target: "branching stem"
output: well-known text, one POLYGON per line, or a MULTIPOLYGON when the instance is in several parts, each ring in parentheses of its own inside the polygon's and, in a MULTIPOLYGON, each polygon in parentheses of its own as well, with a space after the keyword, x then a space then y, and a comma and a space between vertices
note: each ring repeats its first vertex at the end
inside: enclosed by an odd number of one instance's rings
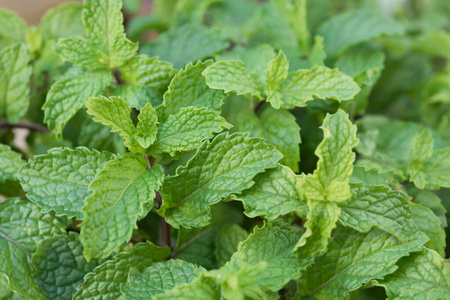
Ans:
POLYGON ((27 123, 16 123, 0 122, 0 128, 7 128, 11 129, 16 128, 23 128, 28 129, 32 131, 40 132, 41 133, 46 134, 50 132, 46 127, 37 124, 27 123))

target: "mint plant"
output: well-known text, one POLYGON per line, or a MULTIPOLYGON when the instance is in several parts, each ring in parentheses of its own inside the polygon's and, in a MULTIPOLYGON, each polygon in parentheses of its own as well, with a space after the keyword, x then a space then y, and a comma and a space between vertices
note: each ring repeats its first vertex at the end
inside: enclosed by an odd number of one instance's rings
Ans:
POLYGON ((450 207, 450 67, 450 39, 447 0, 413 1, 382 9, 373 1, 340 1, 272 0, 266 1, 154 0, 151 14, 139 13, 146 3, 134 0, 86 0, 82 3, 66 3, 48 11, 37 27, 29 26, 14 12, 0 9, 0 196, 0 299, 448 299, 450 292, 448 211, 450 207))

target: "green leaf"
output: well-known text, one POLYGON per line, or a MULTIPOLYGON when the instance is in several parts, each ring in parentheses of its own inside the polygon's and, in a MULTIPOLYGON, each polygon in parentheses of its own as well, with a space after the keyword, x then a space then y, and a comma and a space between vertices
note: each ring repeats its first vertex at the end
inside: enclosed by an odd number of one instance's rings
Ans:
POLYGON ((184 261, 176 259, 163 262, 156 263, 146 269, 141 273, 135 269, 131 269, 130 272, 128 282, 123 286, 121 290, 124 295, 125 299, 133 300, 136 299, 151 299, 158 294, 160 294, 170 290, 177 286, 189 283, 206 271, 206 269, 184 261))
POLYGON ((322 24, 318 30, 318 35, 324 37, 325 41, 325 52, 331 57, 340 53, 349 47, 358 44, 362 42, 369 41, 382 35, 401 35, 405 32, 403 26, 392 19, 383 15, 379 12, 366 10, 360 10, 358 11, 348 11, 332 17, 322 24))
POLYGON ((307 209, 306 204, 302 202, 301 186, 301 181, 290 168, 280 165, 276 169, 270 170, 256 176, 254 180, 256 184, 249 189, 245 191, 240 195, 236 196, 236 200, 242 201, 244 205, 246 215, 252 218, 260 216, 270 220, 274 220, 280 216, 293 212, 297 212, 306 213, 307 209))
POLYGON ((309 53, 308 58, 308 62, 309 62, 311 66, 324 66, 324 62, 326 58, 326 54, 324 50, 323 37, 319 36, 315 36, 314 39, 314 44, 309 53))
POLYGON ((15 43, 24 42, 27 29, 27 24, 16 12, 5 9, 0 9, 0 40, 1 44, 5 47, 15 43))
POLYGON ((32 253, 34 253, 37 247, 36 245, 39 241, 47 239, 57 235, 65 233, 65 225, 55 218, 48 214, 43 214, 39 211, 38 207, 29 202, 17 199, 12 198, 0 203, 0 272, 5 274, 9 280, 11 289, 18 292, 24 297, 31 299, 47 299, 40 291, 36 285, 32 277, 32 269, 30 263, 32 253))
POLYGON ((134 138, 137 134, 137 131, 130 118, 131 110, 130 108, 124 100, 118 97, 112 97, 108 98, 103 96, 98 97, 90 97, 88 101, 86 101, 87 113, 93 116, 93 120, 111 128, 111 132, 117 132, 124 140, 124 145, 132 152, 143 152, 144 150, 134 138))
POLYGON ((180 285, 162 294, 157 295, 152 299, 156 300, 183 300, 187 299, 206 300, 221 300, 220 294, 217 290, 205 283, 196 282, 192 284, 186 284, 180 285))
POLYGON ((36 204, 41 208, 43 212, 55 211, 57 216, 61 216, 65 215, 71 218, 75 217, 79 220, 84 219, 81 210, 83 206, 83 201, 89 194, 88 187, 98 171, 101 170, 105 163, 114 158, 114 155, 107 152, 100 153, 96 150, 90 150, 84 147, 79 147, 75 149, 61 148, 54 148, 50 150, 44 155, 38 155, 23 166, 18 175, 22 187, 27 194, 28 199, 36 204))
POLYGON ((159 93, 144 86, 138 85, 125 84, 123 85, 118 85, 112 93, 111 96, 115 96, 120 97, 132 108, 139 110, 143 108, 147 103, 151 103, 154 108, 160 105, 162 101, 162 97, 159 93))
POLYGON ((153 157, 164 153, 168 153, 173 156, 180 151, 189 151, 198 148, 203 141, 210 139, 217 133, 219 133, 225 129, 229 129, 233 126, 226 122, 224 118, 220 116, 218 112, 209 109, 204 107, 200 108, 191 106, 180 109, 176 114, 170 115, 166 121, 159 126, 157 136, 157 141, 150 147, 149 152, 153 157))
POLYGON ((429 248, 436 251, 438 253, 443 257, 445 257, 446 236, 444 230, 441 226, 441 222, 438 218, 429 208, 416 204, 411 204, 411 214, 413 219, 420 231, 426 234, 429 240, 425 245, 429 248))
POLYGON ((225 95, 223 91, 219 90, 210 89, 202 75, 205 68, 211 65, 212 61, 209 60, 204 62, 200 61, 196 63, 188 63, 184 69, 179 71, 179 73, 174 77, 169 86, 167 91, 164 95, 164 102, 162 106, 158 107, 158 115, 162 121, 166 121, 170 114, 177 114, 182 108, 190 106, 199 107, 206 107, 215 111, 220 111, 225 95))
POLYGON ((157 133, 158 127, 157 129, 158 120, 156 112, 151 103, 147 103, 140 111, 138 118, 138 123, 136 127, 136 134, 134 137, 141 147, 147 148, 155 142, 157 137, 157 133))
POLYGON ((248 234, 246 230, 242 229, 239 225, 235 223, 226 224, 220 228, 220 230, 217 234, 215 240, 215 254, 218 264, 221 266, 228 262, 233 254, 237 251, 239 243, 247 238, 248 234))
POLYGON ((266 144, 261 139, 250 138, 246 135, 239 133, 231 134, 224 133, 219 135, 211 142, 205 142, 197 151, 196 155, 183 167, 178 167, 176 175, 167 177, 162 189, 163 203, 159 211, 160 215, 164 217, 168 223, 176 228, 182 226, 186 228, 205 226, 209 224, 210 217, 210 207, 231 194, 241 192, 254 184, 252 178, 266 169, 275 167, 282 156, 274 147, 266 144))
POLYGON ((39 27, 42 33, 43 39, 47 41, 52 40, 56 41, 60 38, 66 38, 84 35, 85 32, 81 20, 83 5, 80 3, 75 3, 62 3, 56 7, 47 11, 41 19, 39 27))
POLYGON ((159 56, 161 60, 171 62, 178 69, 184 67, 187 63, 201 59, 211 57, 216 53, 226 49, 228 47, 228 43, 220 37, 218 33, 204 26, 192 24, 188 24, 180 27, 173 27, 159 36, 157 40, 149 43, 142 50, 142 52, 151 56, 159 56))
POLYGON ((417 237, 418 228, 414 223, 410 208, 411 204, 400 192, 391 189, 385 186, 371 186, 360 184, 355 184, 351 186, 352 197, 348 201, 338 204, 342 210, 339 220, 344 226, 349 226, 361 232, 367 232, 376 227, 395 236, 401 242, 406 242, 417 237))
POLYGON ((98 97, 111 82, 111 75, 109 72, 99 71, 88 71, 72 76, 68 76, 55 82, 50 89, 47 95, 45 103, 42 107, 45 115, 44 122, 47 123, 49 128, 55 131, 55 135, 60 138, 62 137, 62 132, 64 127, 67 123, 75 114, 79 109, 83 107, 86 100, 90 97, 98 97))
POLYGON ((7 145, 0 144, 0 182, 4 182, 6 180, 15 180, 19 170, 25 162, 21 159, 22 155, 14 151, 7 145))
POLYGON ((162 93, 167 89, 172 79, 176 74, 177 72, 170 63, 161 61, 156 57, 150 58, 144 55, 138 55, 127 61, 127 63, 120 68, 122 78, 128 83, 138 85, 142 85, 152 90, 162 93))
POLYGON ((279 93, 281 94, 283 103, 282 108, 291 109, 295 107, 302 107, 306 106, 306 102, 318 98, 324 99, 327 98, 339 101, 344 101, 351 100, 360 92, 360 88, 356 82, 350 77, 341 72, 336 69, 332 69, 322 66, 315 66, 310 69, 305 69, 291 72, 280 88, 279 93))
POLYGON ((264 289, 276 292, 291 280, 295 280, 299 278, 302 270, 306 268, 312 261, 308 259, 298 259, 292 251, 299 238, 299 234, 294 232, 290 225, 280 220, 272 222, 266 223, 263 227, 255 229, 253 233, 244 241, 240 243, 238 250, 231 258, 229 264, 235 268, 238 269, 246 264, 253 266, 262 263, 267 264, 264 270, 257 278, 256 283, 264 289))
POLYGON ((96 69, 101 68, 114 68, 122 65, 136 54, 138 45, 127 39, 124 32, 123 21, 123 16, 121 12, 122 5, 122 1, 108 0, 85 0, 82 17, 85 30, 87 35, 87 39, 72 38, 70 39, 61 39, 56 46, 55 49, 65 60, 79 66, 96 69))
POLYGON ((84 281, 78 288, 78 292, 74 295, 73 300, 98 299, 118 299, 122 295, 120 291, 121 287, 126 284, 130 268, 135 268, 140 272, 151 266, 153 263, 163 261, 169 257, 170 251, 169 247, 161 248, 156 246, 149 242, 136 244, 130 252, 122 252, 116 255, 114 259, 105 262, 90 273, 85 276, 84 281))
POLYGON ((69 232, 69 234, 48 239, 40 242, 36 251, 32 258, 32 263, 35 267, 36 271, 33 276, 39 289, 50 299, 71 299, 75 293, 78 285, 82 283, 85 274, 91 272, 98 264, 98 262, 87 263, 83 256, 83 247, 79 240, 79 235, 73 232, 69 232))
POLYGON ((288 77, 289 71, 289 63, 284 53, 281 49, 278 56, 270 62, 266 71, 265 82, 265 92, 268 96, 267 102, 270 102, 273 107, 277 109, 281 107, 282 103, 281 97, 275 98, 277 97, 270 96, 272 93, 278 91, 280 87, 284 80, 288 77))
POLYGON ((81 240, 84 247, 84 255, 88 261, 92 258, 105 258, 118 249, 122 243, 126 242, 131 238, 133 229, 136 228, 136 221, 144 217, 152 207, 155 191, 158 190, 164 178, 164 170, 159 164, 147 169, 148 161, 143 157, 131 154, 127 154, 122 157, 111 160, 104 165, 103 169, 99 171, 89 186, 92 195, 85 199, 85 205, 82 209, 84 216, 84 220, 81 224, 81 240))
POLYGON ((320 256, 316 257, 314 264, 303 273, 298 285, 298 290, 297 299, 301 299, 311 297, 315 299, 348 299, 350 291, 356 290, 373 279, 382 279, 384 276, 393 272, 397 269, 396 262, 402 257, 406 256, 411 252, 420 251, 427 238, 423 235, 419 235, 417 239, 402 244, 397 238, 376 228, 366 233, 361 233, 349 228, 345 228, 339 227, 335 232, 333 237, 330 242, 328 252, 320 256))
POLYGON ((441 227, 443 228, 447 227, 446 210, 446 208, 441 204, 442 200, 434 193, 430 191, 424 190, 420 190, 417 194, 413 195, 413 201, 432 210, 434 214, 438 217, 441 223, 441 227))
POLYGON ((377 285, 385 287, 389 299, 443 299, 447 298, 450 292, 450 265, 449 261, 444 259, 438 255, 435 251, 425 248, 422 252, 413 254, 398 261, 398 270, 392 274, 379 281, 377 285))
POLYGON ((0 54, 0 117, 6 119, 11 123, 17 123, 24 116, 28 109, 30 102, 30 89, 28 84, 32 70, 30 66, 28 66, 29 58, 26 46, 20 43, 3 48, 0 54))
POLYGON ((206 77, 206 82, 210 88, 223 90, 227 93, 230 92, 234 92, 238 95, 249 94, 261 98, 263 93, 263 87, 261 81, 256 73, 250 73, 246 68, 244 63, 240 61, 222 61, 216 62, 205 69, 202 74, 206 77))

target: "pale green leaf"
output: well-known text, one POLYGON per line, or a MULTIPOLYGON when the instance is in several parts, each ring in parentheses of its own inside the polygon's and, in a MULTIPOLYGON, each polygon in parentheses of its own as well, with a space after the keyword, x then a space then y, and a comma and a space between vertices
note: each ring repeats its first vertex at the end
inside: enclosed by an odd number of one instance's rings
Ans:
POLYGON ((425 163, 430 159, 433 153, 434 142, 433 138, 428 130, 424 130, 421 134, 414 138, 411 144, 409 151, 409 157, 408 168, 411 173, 411 170, 420 171, 425 163))
POLYGON ((100 97, 90 97, 88 101, 86 101, 87 113, 93 116, 93 120, 111 128, 111 132, 117 132, 124 140, 124 144, 131 152, 143 152, 144 150, 141 145, 138 144, 134 137, 138 133, 130 118, 131 110, 127 103, 122 99, 118 97, 111 97, 109 98, 102 96, 100 97))
POLYGON ((432 191, 424 190, 420 190, 417 194, 413 195, 414 200, 413 201, 426 207, 427 207, 432 210, 434 214, 438 217, 441 223, 441 227, 443 228, 447 227, 446 209, 443 205, 442 201, 439 196, 438 196, 434 193, 432 191))
POLYGON ((3 46, 7 46, 15 43, 24 42, 27 29, 27 24, 16 12, 5 9, 0 9, 0 41, 3 46))
POLYGON ((4 47, 0 53, 0 117, 7 120, 11 123, 18 123, 27 111, 30 103, 30 89, 28 84, 32 70, 28 64, 29 62, 29 57, 26 46, 18 43, 7 47, 4 47))
POLYGON ((216 53, 226 49, 228 46, 228 42, 221 38, 218 32, 212 30, 204 26, 192 24, 188 24, 180 27, 173 27, 159 36, 157 40, 150 43, 143 47, 142 52, 151 56, 158 56, 162 60, 170 62, 178 69, 184 67, 187 63, 201 59, 211 57, 216 53))
POLYGON ((155 196, 155 190, 158 190, 164 178, 164 170, 159 164, 147 169, 148 162, 144 157, 131 154, 127 154, 122 157, 111 160, 104 165, 103 169, 99 171, 89 186, 92 195, 85 199, 85 205, 82 209, 84 216, 84 220, 81 224, 81 238, 84 248, 84 255, 88 261, 92 258, 106 258, 112 253, 118 250, 122 243, 126 242, 131 238, 133 229, 136 228, 136 221, 146 215, 153 205, 153 200, 155 196))
POLYGON ((138 55, 129 60, 127 63, 120 68, 122 78, 128 83, 138 85, 142 85, 152 90, 162 93, 167 89, 172 79, 176 74, 177 72, 170 63, 161 61, 156 57, 150 58, 144 55, 138 55))
POLYGON ((65 39, 59 39, 55 46, 53 48, 63 61, 67 61, 73 64, 73 65, 89 69, 99 69, 108 68, 104 64, 106 58, 103 56, 104 54, 96 49, 89 41, 83 39, 71 38, 67 38, 65 39))
POLYGON ((224 133, 219 135, 211 142, 205 142, 197 151, 196 155, 190 160, 186 166, 177 169, 177 174, 167 178, 162 190, 163 204, 159 211, 169 224, 177 228, 181 226, 188 228, 193 227, 202 227, 209 224, 210 216, 210 206, 215 204, 231 194, 239 193, 253 185, 252 178, 266 169, 276 167, 282 155, 271 146, 264 143, 261 139, 251 138, 241 133, 231 134, 224 133))
POLYGON ((75 3, 62 3, 56 7, 47 11, 42 18, 39 26, 44 40, 57 40, 60 38, 67 38, 82 35, 85 33, 81 19, 81 17, 83 6, 81 3, 75 3))
POLYGON ((348 11, 334 16, 322 24, 318 30, 318 34, 325 38, 325 51, 330 57, 338 54, 349 47, 365 41, 369 41, 382 35, 400 35, 404 33, 404 29, 402 25, 398 23, 391 18, 387 17, 376 11, 362 10, 357 11, 348 11))
POLYGON ((247 238, 248 234, 246 230, 245 230, 235 223, 226 224, 220 228, 220 230, 217 234, 215 240, 215 254, 217 262, 220 267, 230 260, 231 256, 237 251, 239 243, 247 238))
POLYGON ((138 123, 136 127, 136 135, 134 136, 135 140, 139 143, 142 148, 147 148, 155 142, 157 137, 157 128, 158 120, 156 112, 151 103, 147 103, 140 111, 138 118, 138 123))
POLYGON ((219 61, 207 67, 202 74, 206 77, 206 82, 210 88, 223 90, 227 93, 230 92, 234 92, 238 95, 249 94, 261 98, 263 93, 263 88, 262 83, 256 73, 250 73, 246 68, 244 63, 240 61, 233 61, 219 61))
POLYGON ((319 36, 315 36, 314 39, 314 44, 309 53, 308 58, 308 62, 309 62, 311 66, 324 66, 324 62, 326 58, 326 54, 324 50, 323 37, 319 36))
MULTIPOLYGON (((284 53, 281 49, 278 56, 270 62, 266 71, 265 80, 265 93, 272 92, 279 90, 280 86, 283 82, 288 76, 289 72, 289 63, 284 53)), ((282 102, 280 101, 272 102, 268 99, 272 106, 277 109, 281 106, 282 102)))
POLYGON ((420 251, 427 239, 424 235, 419 235, 417 238, 406 243, 402 243, 395 237, 376 228, 366 233, 361 233, 349 228, 345 228, 339 227, 335 232, 329 244, 328 251, 324 254, 315 258, 314 264, 303 273, 298 285, 298 290, 297 299, 312 297, 319 300, 324 299, 348 299, 350 291, 356 290, 373 279, 382 279, 384 276, 393 272, 398 268, 395 264, 402 257, 406 256, 411 252, 420 251))
POLYGON ((434 251, 425 248, 422 252, 416 253, 402 259, 398 263, 398 270, 392 274, 379 281, 377 285, 385 287, 389 299, 415 299, 419 300, 446 299, 450 293, 450 262, 442 258, 434 251))
POLYGON ((169 257, 170 251, 169 247, 161 248, 156 246, 149 242, 136 244, 130 252, 122 252, 116 255, 114 259, 105 262, 90 273, 85 276, 84 281, 78 288, 78 292, 74 295, 73 300, 82 300, 91 299, 100 300, 119 299, 122 295, 120 289, 127 281, 130 268, 135 268, 140 271, 150 267, 153 263, 163 261, 169 257))
POLYGON ((419 188, 422 187, 422 183, 425 183, 426 188, 435 190, 441 187, 450 188, 450 148, 435 150, 432 156, 419 172, 413 173, 411 177, 419 188))
POLYGON ((164 95, 164 104, 157 109, 161 121, 166 121, 170 114, 176 114, 184 107, 192 106, 197 107, 206 107, 215 111, 220 111, 225 95, 222 90, 218 90, 210 89, 202 75, 205 68, 211 65, 212 61, 209 60, 204 62, 200 61, 196 63, 188 63, 184 69, 179 71, 179 73, 174 77, 169 86, 167 91, 164 95))
POLYGON ((74 232, 69 232, 69 234, 47 239, 39 243, 36 251, 32 258, 32 265, 35 266, 36 271, 33 276, 39 289, 50 299, 71 299, 75 293, 78 285, 82 283, 85 275, 93 270, 98 264, 98 262, 91 261, 91 263, 87 263, 83 256, 83 247, 79 240, 79 235, 74 232))
POLYGON ((186 284, 180 285, 162 294, 156 296, 152 298, 155 300, 183 300, 187 299, 206 300, 221 300, 220 293, 216 289, 205 283, 196 282, 192 284, 186 284))
POLYGON ((112 92, 111 96, 116 96, 120 97, 125 100, 128 105, 132 108, 139 110, 143 108, 147 103, 151 103, 154 108, 160 105, 163 99, 161 94, 142 85, 137 85, 125 84, 123 85, 118 85, 114 91, 112 92))
POLYGON ((224 118, 220 116, 218 112, 209 109, 204 107, 200 108, 190 106, 181 109, 175 114, 170 115, 166 121, 159 126, 156 141, 149 149, 149 153, 154 156, 164 153, 168 153, 173 156, 180 151, 189 151, 198 148, 203 141, 210 139, 217 133, 219 133, 225 129, 229 129, 233 126, 226 122, 224 118))
POLYGON ((39 211, 38 207, 27 201, 12 198, 0 203, 0 272, 4 273, 8 278, 10 283, 11 289, 18 292, 24 297, 28 299, 47 299, 39 290, 32 277, 32 269, 30 264, 31 256, 36 250, 38 242, 60 234, 65 234, 65 225, 49 214, 43 214, 39 211))
POLYGON ((300 233, 295 233, 290 225, 280 220, 272 222, 266 223, 263 227, 255 229, 253 233, 244 241, 240 243, 238 250, 231 258, 229 264, 235 268, 238 269, 246 264, 253 266, 262 263, 267 264, 264 270, 257 278, 256 283, 264 289, 276 292, 282 288, 288 282, 299 278, 302 270, 306 268, 312 261, 308 259, 299 259, 292 251, 300 236, 300 233))
POLYGON ((438 218, 429 208, 416 204, 411 204, 411 212, 412 218, 419 229, 421 231, 428 236, 429 240, 425 246, 437 252, 443 257, 445 257, 446 236, 444 230, 441 226, 441 222, 438 218))
POLYGON ((258 118, 252 109, 242 109, 237 116, 238 130, 244 132, 249 132, 251 136, 263 138, 269 143, 275 146, 284 156, 282 163, 288 166, 294 171, 299 171, 298 165, 300 158, 299 144, 301 143, 300 130, 295 118, 291 113, 285 110, 279 110, 269 107, 267 107, 258 118))
POLYGON ((285 166, 279 165, 276 169, 270 170, 256 176, 254 180, 256 184, 249 189, 244 191, 241 195, 237 195, 235 199, 242 201, 244 205, 246 215, 252 218, 259 216, 272 220, 291 212, 300 212, 305 214, 308 208, 302 201, 300 180, 291 169, 285 166))
POLYGON ((48 92, 45 103, 42 107, 45 115, 44 122, 47 123, 49 128, 54 131, 57 137, 62 137, 62 132, 64 127, 80 108, 82 108, 89 97, 95 97, 100 96, 103 91, 111 82, 111 75, 109 72, 97 71, 89 71, 73 76, 66 77, 54 83, 48 92))
POLYGON ((384 67, 385 55, 381 50, 375 51, 372 49, 364 47, 358 47, 347 50, 336 62, 334 66, 342 72, 354 78, 357 83, 367 85, 373 85, 376 81, 384 67))
POLYGON ((4 182, 6 180, 15 180, 19 170, 25 162, 21 159, 22 155, 14 151, 7 145, 0 144, 0 182, 4 182))
POLYGON ((180 285, 189 283, 206 271, 206 269, 184 261, 176 259, 163 262, 156 263, 146 269, 142 273, 133 268, 130 271, 128 282, 123 286, 121 290, 124 295, 125 299, 133 300, 136 299, 151 299, 158 294, 161 294, 174 288, 180 285))
POLYGON ((22 187, 27 194, 28 199, 36 204, 41 208, 43 212, 55 211, 58 216, 66 215, 69 217, 75 217, 80 221, 83 217, 81 210, 84 204, 83 200, 89 196, 88 187, 98 171, 103 167, 103 165, 115 156, 107 152, 101 153, 95 150, 90 150, 84 147, 79 147, 75 149, 61 148, 54 148, 50 150, 44 155, 38 155, 23 166, 18 175, 22 187))
POLYGON ((306 102, 318 98, 325 99, 327 98, 339 101, 344 101, 351 100, 360 92, 360 88, 356 82, 350 77, 341 72, 336 69, 332 69, 322 66, 315 66, 310 69, 305 69, 291 72, 281 86, 279 91, 282 96, 283 103, 282 107, 289 109, 306 106, 306 102))

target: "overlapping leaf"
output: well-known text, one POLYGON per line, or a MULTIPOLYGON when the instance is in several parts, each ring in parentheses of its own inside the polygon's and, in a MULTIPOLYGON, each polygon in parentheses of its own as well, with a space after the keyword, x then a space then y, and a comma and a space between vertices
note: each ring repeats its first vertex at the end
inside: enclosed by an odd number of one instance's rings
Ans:
POLYGON ((0 182, 7 180, 15 180, 17 173, 22 166, 25 162, 21 159, 21 155, 13 150, 7 145, 0 144, 0 182))

